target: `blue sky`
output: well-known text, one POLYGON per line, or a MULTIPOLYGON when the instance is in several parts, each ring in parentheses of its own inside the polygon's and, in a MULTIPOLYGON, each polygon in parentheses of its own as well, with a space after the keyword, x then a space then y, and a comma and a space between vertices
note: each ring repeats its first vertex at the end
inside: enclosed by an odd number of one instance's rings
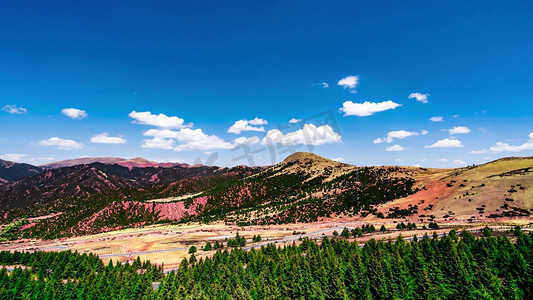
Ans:
POLYGON ((39 164, 62 159, 89 156, 143 157, 157 161, 211 162, 216 165, 267 164, 281 160, 293 151, 312 151, 323 156, 361 165, 388 164, 451 167, 480 163, 506 156, 533 155, 533 108, 531 80, 533 76, 532 4, 528 1, 205 1, 87 1, 20 1, 4 1, 0 9, 2 20, 0 27, 0 158, 39 164), (243 157, 245 148, 254 153, 249 159, 243 157), (292 124, 288 122, 293 118, 303 120, 292 124), (439 115, 443 121, 430 121, 439 115))

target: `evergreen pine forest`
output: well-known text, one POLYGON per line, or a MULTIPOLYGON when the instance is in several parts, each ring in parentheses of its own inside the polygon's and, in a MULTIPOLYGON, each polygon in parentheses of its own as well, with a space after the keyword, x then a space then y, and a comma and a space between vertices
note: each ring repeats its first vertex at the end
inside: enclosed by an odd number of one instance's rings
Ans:
POLYGON ((332 238, 325 237, 319 242, 305 239, 297 244, 281 247, 270 244, 247 252, 238 247, 219 249, 212 257, 197 260, 192 253, 190 260, 184 259, 178 269, 165 275, 162 267, 137 259, 131 263, 104 264, 97 256, 68 251, 58 252, 0 252, 0 264, 14 267, 0 269, 0 299, 533 299, 533 249, 532 236, 523 232, 518 227, 506 236, 492 236, 488 232, 478 239, 470 232, 458 233, 454 230, 442 238, 427 235, 409 242, 401 238, 391 241, 381 241, 371 240, 361 247, 357 241, 350 241, 340 236, 332 238))

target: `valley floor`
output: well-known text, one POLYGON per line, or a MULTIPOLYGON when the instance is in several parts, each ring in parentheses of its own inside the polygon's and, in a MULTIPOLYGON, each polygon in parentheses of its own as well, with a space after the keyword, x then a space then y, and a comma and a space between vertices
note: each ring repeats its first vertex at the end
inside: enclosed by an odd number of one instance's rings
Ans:
POLYGON ((440 235, 448 232, 452 229, 462 230, 464 229, 475 232, 488 225, 497 231, 506 231, 517 225, 523 226, 524 230, 533 230, 529 224, 532 220, 525 218, 496 223, 440 223, 441 228, 437 230, 428 229, 406 230, 397 230, 395 222, 373 222, 341 219, 337 222, 333 221, 301 224, 293 224, 241 227, 222 224, 158 225, 142 228, 122 230, 93 235, 53 240, 20 240, 2 243, 1 250, 20 251, 53 251, 70 250, 85 253, 91 252, 103 259, 106 263, 110 260, 123 262, 132 261, 138 256, 143 260, 148 260, 156 264, 163 264, 166 271, 177 268, 182 259, 189 257, 189 248, 195 245, 199 251, 194 255, 198 258, 214 255, 215 250, 207 251, 200 250, 206 242, 222 241, 234 237, 237 233, 248 240, 245 249, 257 248, 272 243, 279 245, 299 243, 300 238, 320 239, 323 235, 332 236, 335 230, 340 234, 344 227, 350 229, 367 224, 374 225, 379 231, 356 238, 362 244, 370 239, 396 239, 400 234, 407 240, 412 239, 414 235, 420 237, 426 234, 430 235, 435 232, 440 235), (251 238, 255 235, 260 235, 263 239, 259 242, 253 243, 251 238), (387 232, 379 232, 380 225, 385 225, 387 232))

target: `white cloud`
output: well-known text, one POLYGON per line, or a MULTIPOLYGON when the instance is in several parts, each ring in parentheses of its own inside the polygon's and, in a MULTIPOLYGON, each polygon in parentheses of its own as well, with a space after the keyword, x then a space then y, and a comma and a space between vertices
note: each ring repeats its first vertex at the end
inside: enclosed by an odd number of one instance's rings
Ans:
POLYGON ((470 133, 470 129, 468 127, 460 126, 456 126, 453 128, 448 130, 449 134, 466 134, 470 133))
POLYGON ((480 150, 475 150, 469 152, 472 154, 484 154, 489 152, 489 150, 487 149, 484 149, 480 150))
POLYGON ((140 112, 132 111, 129 115, 130 118, 134 119, 133 122, 134 123, 145 125, 149 125, 154 126, 160 128, 174 129, 178 129, 192 126, 192 124, 184 124, 184 119, 180 118, 176 116, 168 116, 162 113, 158 114, 153 114, 148 111, 144 112, 140 112))
POLYGON ((430 120, 434 122, 439 122, 443 121, 443 117, 441 116, 433 116, 435 117, 431 117, 430 120))
POLYGON ((279 129, 273 129, 267 132, 261 143, 268 145, 278 144, 285 145, 296 145, 300 144, 311 145, 320 145, 330 143, 341 143, 341 136, 337 133, 328 125, 323 125, 318 127, 313 124, 305 124, 303 128, 296 131, 283 134, 279 129))
POLYGON ((29 156, 28 154, 22 154, 13 153, 9 154, 6 154, 0 155, 0 159, 15 162, 23 162, 23 159, 29 156))
POLYGON ((430 96, 431 95, 427 93, 425 94, 421 94, 423 93, 414 92, 416 93, 412 93, 407 97, 410 99, 416 99, 416 101, 420 102, 425 104, 428 103, 428 96, 430 96))
POLYGON ((94 135, 91 139, 91 143, 108 144, 122 144, 126 143, 126 139, 122 136, 118 136, 114 137, 105 132, 102 132, 104 133, 94 135))
POLYGON ((323 82, 318 85, 320 85, 324 88, 329 88, 329 84, 325 82, 323 82))
POLYGON ((233 143, 237 145, 241 145, 245 144, 248 145, 255 144, 259 142, 259 138, 257 136, 253 136, 248 138, 246 137, 241 137, 234 139, 233 143))
POLYGON ((21 163, 37 164, 41 164, 50 162, 54 160, 54 158, 52 157, 31 157, 30 155, 26 154, 13 153, 10 153, 6 154, 0 155, 0 159, 5 160, 21 163))
POLYGON ((398 162, 404 162, 405 160, 404 159, 396 158, 395 161, 398 162))
POLYGON ((420 164, 415 164, 411 166, 420 168, 423 166, 420 164))
POLYGON ((168 150, 173 149, 175 141, 171 139, 155 136, 151 139, 144 139, 143 142, 142 148, 151 149, 161 149, 168 150))
POLYGON ((175 139, 178 137, 179 133, 179 131, 176 131, 168 129, 149 129, 143 133, 143 135, 148 136, 166 138, 171 138, 175 139))
POLYGON ((450 139, 447 139, 439 140, 435 143, 431 145, 426 145, 425 148, 454 148, 463 147, 461 141, 454 138, 450 139))
POLYGON ((293 118, 289 120, 289 123, 293 124, 298 123, 302 121, 302 119, 299 119, 293 118))
POLYGON ((248 122, 252 125, 267 125, 268 123, 269 122, 265 120, 266 119, 256 117, 256 118, 253 119, 248 122))
POLYGON ((88 116, 88 115, 86 112, 86 111, 74 108, 64 108, 63 110, 62 108, 62 113, 68 117, 72 119, 82 119, 88 116))
POLYGON ((75 141, 74 140, 62 139, 58 137, 52 137, 46 140, 42 140, 38 143, 41 145, 48 146, 54 146, 58 148, 56 149, 63 150, 74 150, 83 148, 82 144, 75 141))
POLYGON ((387 137, 379 138, 375 139, 372 143, 392 143, 394 139, 403 139, 412 136, 424 135, 428 133, 426 130, 422 130, 419 134, 419 132, 412 132, 404 130, 399 130, 397 131, 392 131, 388 132, 387 137))
POLYGON ((359 76, 348 76, 338 81, 337 85, 341 86, 345 89, 349 88, 350 89, 355 89, 357 85, 359 80, 359 76))
POLYGON ((234 123, 228 130, 229 133, 239 134, 244 131, 255 131, 264 132, 265 130, 263 126, 258 127, 256 127, 260 125, 264 125, 268 124, 268 122, 261 118, 256 118, 252 120, 239 120, 234 123), (256 125, 254 126, 251 125, 256 125))
POLYGON ((22 107, 18 107, 15 105, 6 105, 1 109, 4 111, 11 114, 23 114, 27 113, 27 109, 22 107))
POLYGON ((208 135, 204 133, 201 129, 196 129, 184 128, 179 131, 179 134, 177 140, 183 144, 177 146, 174 150, 178 151, 191 150, 203 150, 226 149, 231 149, 235 147, 235 145, 231 143, 225 141, 219 137, 215 135, 208 135))
POLYGON ((334 158, 333 160, 339 162, 344 162, 344 158, 342 157, 336 157, 338 158, 334 158))
POLYGON ((406 148, 400 145, 396 145, 398 144, 391 146, 390 147, 386 147, 386 151, 392 152, 403 151, 407 150, 410 148, 406 148))
POLYGON ((401 105, 390 100, 378 103, 373 102, 355 103, 351 101, 346 101, 343 103, 343 107, 339 109, 340 112, 344 112, 344 116, 370 116, 377 112, 380 112, 388 110, 397 108, 401 105))
POLYGON ((447 162, 448 160, 444 158, 440 158, 442 159, 437 159, 437 161, 442 162, 447 162))
POLYGON ((177 151, 192 150, 199 150, 230 149, 235 147, 236 145, 226 141, 215 135, 207 135, 200 129, 182 128, 181 130, 175 131, 167 129, 151 129, 143 133, 143 135, 155 137, 151 140, 145 140, 145 144, 157 138, 157 145, 161 145, 160 149, 170 149, 174 142, 177 141, 182 143, 173 149, 177 151))
POLYGON ((529 141, 521 145, 512 145, 505 143, 501 142, 497 142, 495 146, 490 147, 489 150, 492 152, 517 152, 533 150, 533 132, 528 135, 529 141))
POLYGON ((458 159, 453 161, 454 165, 458 165, 462 166, 468 164, 462 160, 458 159))

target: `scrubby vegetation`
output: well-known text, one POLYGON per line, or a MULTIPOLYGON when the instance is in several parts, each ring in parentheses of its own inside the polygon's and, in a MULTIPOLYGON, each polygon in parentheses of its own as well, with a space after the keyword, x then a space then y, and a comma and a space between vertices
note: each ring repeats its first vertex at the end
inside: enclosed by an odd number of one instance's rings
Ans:
POLYGON ((208 198, 204 211, 198 216, 190 218, 208 222, 213 220, 222 219, 229 223, 235 223, 239 225, 280 224, 299 222, 312 222, 317 221, 321 218, 336 215, 376 214, 373 206, 414 193, 414 180, 407 177, 400 178, 392 175, 398 170, 394 168, 385 168, 367 167, 359 169, 360 182, 356 181, 357 171, 347 173, 329 180, 327 175, 312 177, 302 168, 300 172, 294 173, 284 173, 283 170, 290 168, 295 162, 285 164, 281 169, 270 169, 252 177, 245 182, 233 182, 215 188, 206 194, 208 198))
POLYGON ((7 225, 0 230, 0 241, 5 241, 9 240, 14 239, 18 236, 18 232, 21 228, 23 226, 27 224, 28 224, 28 222, 26 218, 22 218, 24 219, 17 220, 7 225))
POLYGON ((453 231, 447 236, 440 239, 425 237, 406 242, 400 238, 393 242, 387 242, 371 240, 361 249, 358 244, 339 237, 332 239, 325 238, 318 244, 305 238, 300 244, 279 248, 271 244, 258 250, 245 251, 239 248, 217 252, 213 257, 199 260, 192 254, 190 260, 184 259, 177 271, 164 275, 161 268, 137 259, 133 263, 104 265, 96 256, 69 252, 43 252, 25 253, 0 251, 0 264, 22 266, 9 271, 0 269, 0 299, 529 299, 533 298, 533 244, 531 239, 518 228, 513 231, 513 243, 509 238, 489 236, 477 239, 469 232, 458 234, 453 231), (153 282, 161 283, 153 289, 153 282))

